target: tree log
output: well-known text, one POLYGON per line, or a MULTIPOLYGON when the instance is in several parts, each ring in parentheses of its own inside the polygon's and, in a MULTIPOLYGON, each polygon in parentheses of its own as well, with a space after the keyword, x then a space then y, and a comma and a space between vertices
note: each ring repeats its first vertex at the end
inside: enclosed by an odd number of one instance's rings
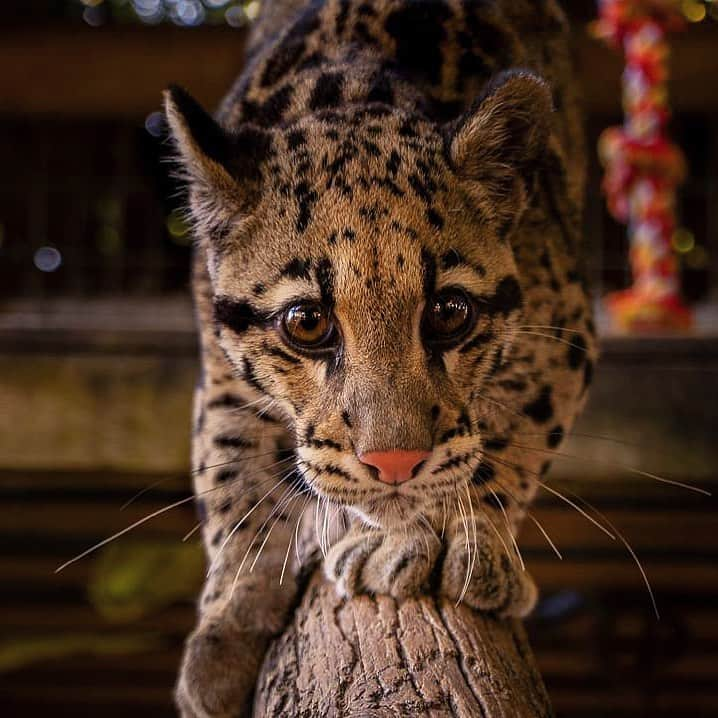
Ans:
POLYGON ((360 596, 350 600, 340 599, 318 572, 312 579, 288 627, 268 650, 257 686, 254 707, 254 718, 339 718, 382 718, 390 716, 450 716, 462 718, 543 718, 554 715, 522 626, 519 621, 504 621, 434 596, 424 596, 398 604, 389 596, 360 596))

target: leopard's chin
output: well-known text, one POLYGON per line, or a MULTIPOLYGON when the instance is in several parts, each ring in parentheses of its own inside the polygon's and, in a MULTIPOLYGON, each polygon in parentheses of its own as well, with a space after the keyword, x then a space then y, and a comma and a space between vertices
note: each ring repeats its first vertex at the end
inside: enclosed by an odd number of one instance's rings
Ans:
POLYGON ((416 522, 419 515, 420 503, 415 497, 401 493, 396 490, 366 499, 359 510, 363 518, 374 526, 387 530, 403 528, 416 522))

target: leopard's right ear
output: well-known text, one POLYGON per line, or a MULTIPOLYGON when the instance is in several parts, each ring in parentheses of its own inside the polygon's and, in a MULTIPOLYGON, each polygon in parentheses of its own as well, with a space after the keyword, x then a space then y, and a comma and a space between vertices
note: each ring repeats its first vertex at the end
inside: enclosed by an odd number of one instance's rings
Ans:
POLYGON ((163 93, 165 114, 177 152, 180 174, 188 182, 190 211, 199 233, 219 238, 227 234, 228 223, 249 216, 257 203, 261 187, 261 166, 271 150, 272 138, 269 132, 251 125, 243 125, 231 133, 219 125, 189 93, 177 86, 172 86, 163 93))

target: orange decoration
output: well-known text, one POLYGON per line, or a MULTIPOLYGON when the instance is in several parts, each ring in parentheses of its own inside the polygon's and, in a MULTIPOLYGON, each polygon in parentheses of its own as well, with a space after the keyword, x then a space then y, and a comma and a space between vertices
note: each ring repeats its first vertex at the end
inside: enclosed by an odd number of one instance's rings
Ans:
POLYGON ((630 289, 607 296, 606 306, 617 327, 626 331, 642 332, 691 328, 692 316, 681 300, 678 264, 671 248, 671 238, 675 230, 675 189, 685 179, 686 169, 683 153, 667 136, 666 126, 670 115, 667 104, 667 63, 669 52, 666 36, 667 32, 685 27, 678 2, 667 0, 599 0, 600 18, 593 26, 594 34, 612 45, 623 49, 626 59, 623 83, 624 126, 606 129, 599 140, 599 153, 606 170, 603 186, 609 210, 616 219, 628 225, 631 244, 630 261, 634 282, 630 289))

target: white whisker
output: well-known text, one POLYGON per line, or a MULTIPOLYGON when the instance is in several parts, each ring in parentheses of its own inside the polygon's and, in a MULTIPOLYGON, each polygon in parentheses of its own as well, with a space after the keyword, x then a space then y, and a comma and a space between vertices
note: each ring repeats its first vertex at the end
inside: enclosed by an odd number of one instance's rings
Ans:
POLYGON ((561 458, 579 461, 591 461, 598 464, 610 466, 614 468, 620 468, 634 474, 653 479, 658 482, 674 486, 698 493, 709 497, 713 494, 707 490, 697 486, 674 480, 669 479, 622 463, 593 457, 589 458, 552 450, 511 443, 509 446, 561 458))

